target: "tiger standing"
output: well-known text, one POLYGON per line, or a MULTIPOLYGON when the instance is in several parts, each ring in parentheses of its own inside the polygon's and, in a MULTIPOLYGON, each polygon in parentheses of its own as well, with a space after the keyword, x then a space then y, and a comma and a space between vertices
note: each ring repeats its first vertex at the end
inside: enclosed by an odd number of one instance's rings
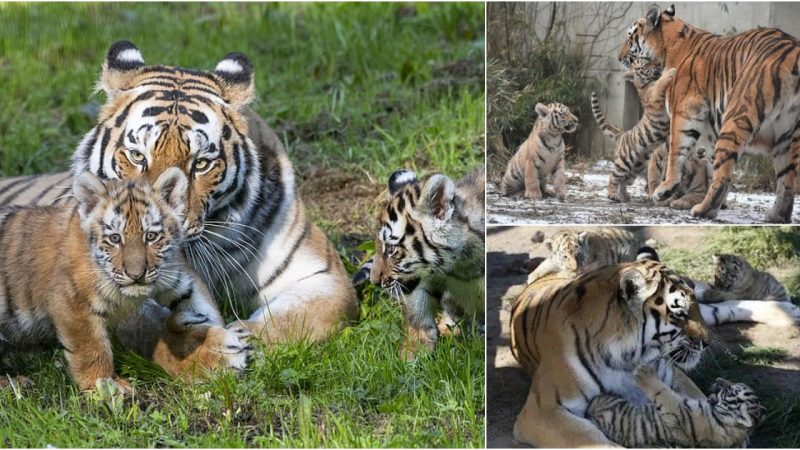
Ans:
POLYGON ((794 89, 800 79, 800 41, 775 28, 758 28, 730 37, 717 35, 690 25, 675 17, 675 8, 671 6, 663 12, 654 6, 629 29, 627 38, 618 55, 620 61, 627 66, 637 58, 646 57, 663 63, 666 69, 677 69, 675 81, 667 95, 671 119, 666 177, 652 195, 657 202, 667 199, 679 188, 682 165, 701 136, 714 146, 713 180, 703 202, 691 208, 694 216, 715 218, 726 197, 737 161, 745 150, 772 155, 778 185, 775 202, 764 218, 768 222, 790 223, 794 203, 797 163, 800 158, 800 93, 794 89))
POLYGON ((181 254, 183 202, 187 186, 187 179, 180 170, 173 168, 164 172, 151 187, 144 179, 131 182, 109 179, 102 181, 87 171, 77 177, 73 188, 76 204, 43 207, 19 206, 0 208, 0 338, 0 356, 59 343, 66 349, 65 355, 71 374, 81 389, 94 389, 98 383, 114 383, 123 391, 130 391, 130 384, 114 373, 110 335, 118 325, 128 322, 150 298, 174 311, 164 328, 152 336, 146 354, 173 375, 192 375, 196 369, 224 366, 242 371, 253 348, 245 341, 249 334, 245 328, 224 329, 213 299, 205 286, 195 281, 181 254), (181 339, 169 339, 177 334, 181 339), (175 347, 176 340, 184 344, 175 347))
POLYGON ((630 202, 630 196, 627 191, 627 186, 635 180, 637 176, 646 177, 648 162, 653 151, 667 136, 669 129, 669 117, 665 105, 665 96, 674 79, 676 71, 672 69, 661 73, 661 65, 646 58, 638 58, 633 62, 625 73, 625 79, 632 81, 637 90, 645 114, 633 129, 624 132, 608 124, 600 109, 596 94, 592 93, 592 109, 594 117, 603 132, 617 142, 616 156, 608 184, 608 199, 619 202, 630 202))
MULTIPOLYGON (((292 166, 278 136, 247 106, 255 96, 253 65, 242 53, 230 53, 218 63, 214 71, 201 71, 170 66, 146 65, 139 49, 125 40, 112 45, 107 54, 99 84, 108 97, 94 128, 85 135, 74 155, 71 173, 18 177, 0 181, 0 204, 44 205, 72 203, 72 176, 88 171, 103 179, 145 179, 152 182, 169 167, 179 167, 189 180, 183 225, 187 233, 185 251, 189 264, 218 297, 242 304, 254 311, 242 324, 269 344, 301 339, 320 340, 346 326, 358 313, 357 298, 338 255, 323 233, 308 220, 303 203, 296 193, 292 166)), ((129 330, 135 336, 147 336, 149 328, 163 325, 164 311, 150 308, 142 311, 141 328, 129 330)))
POLYGON ((450 319, 476 320, 482 324, 485 307, 485 267, 484 262, 485 240, 485 170, 480 167, 455 183, 445 175, 435 174, 419 181, 412 171, 402 170, 393 173, 388 180, 388 202, 380 214, 376 243, 376 252, 371 265, 370 277, 372 282, 383 287, 394 297, 403 299, 406 335, 400 354, 407 359, 415 357, 419 349, 432 350, 438 340, 440 331, 436 321, 436 314, 441 308, 450 319))
POLYGON ((640 366, 634 372, 634 378, 638 387, 645 393, 650 403, 644 404, 632 404, 623 398, 612 395, 600 395, 592 398, 586 414, 612 441, 629 448, 637 448, 670 445, 717 448, 744 447, 751 433, 764 417, 764 409, 754 391, 747 385, 740 383, 733 384, 719 377, 712 389, 713 393, 704 399, 685 398, 665 385, 650 366, 640 366))
POLYGON ((566 199, 565 176, 565 144, 561 133, 572 133, 576 131, 578 120, 565 105, 558 103, 551 103, 546 106, 540 103, 535 106, 538 117, 528 138, 519 148, 509 161, 501 183, 502 194, 507 196, 516 194, 524 190, 524 197, 539 201, 546 192, 545 184, 548 178, 552 178, 555 196, 561 201, 566 199))

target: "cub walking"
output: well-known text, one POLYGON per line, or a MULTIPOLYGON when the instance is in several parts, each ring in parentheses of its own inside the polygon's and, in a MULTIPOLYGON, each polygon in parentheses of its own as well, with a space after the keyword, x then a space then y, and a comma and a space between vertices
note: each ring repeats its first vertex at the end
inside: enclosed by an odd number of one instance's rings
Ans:
POLYGON ((558 103, 551 103, 546 106, 538 102, 535 108, 539 116, 528 138, 509 161, 501 185, 502 194, 507 196, 515 194, 524 190, 525 197, 537 200, 542 198, 543 192, 549 194, 545 188, 545 181, 551 177, 556 197, 563 202, 566 196, 565 185, 565 163, 564 159, 565 145, 562 134, 576 132, 578 120, 565 105, 558 103))
POLYGON ((183 202, 188 183, 180 169, 174 168, 164 172, 151 187, 145 180, 126 182, 113 180, 102 181, 88 171, 76 178, 73 189, 77 205, 9 207, 0 210, 0 356, 59 342, 64 348, 70 372, 81 389, 93 389, 97 384, 115 381, 123 392, 131 386, 114 374, 109 329, 122 324, 150 298, 174 310, 164 334, 197 331, 197 337, 182 340, 182 345, 168 344, 161 340, 150 349, 150 356, 163 352, 161 360, 175 360, 166 370, 176 374, 187 368, 179 362, 207 367, 207 361, 197 361, 187 355, 201 359, 226 359, 231 366, 243 369, 251 349, 242 340, 248 332, 239 329, 232 340, 224 327, 201 327, 210 322, 223 322, 206 287, 194 282, 181 254, 183 202), (199 345, 204 342, 217 342, 213 349, 199 345))

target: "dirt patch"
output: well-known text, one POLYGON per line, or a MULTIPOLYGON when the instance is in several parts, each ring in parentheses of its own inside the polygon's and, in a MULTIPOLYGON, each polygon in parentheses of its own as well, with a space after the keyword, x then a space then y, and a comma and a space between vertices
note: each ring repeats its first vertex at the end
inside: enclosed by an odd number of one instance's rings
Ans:
MULTIPOLYGON (((638 180, 628 189, 631 196, 630 203, 618 203, 607 199, 607 187, 609 172, 605 161, 600 161, 588 171, 582 173, 574 170, 567 170, 567 197, 564 203, 549 197, 535 203, 521 196, 503 197, 496 183, 488 183, 487 188, 488 224, 595 224, 599 223, 622 224, 740 224, 763 223, 767 212, 774 202, 775 194, 763 191, 728 192, 728 209, 721 210, 716 220, 695 218, 688 210, 677 210, 664 206, 657 206, 647 198, 646 187, 643 180, 638 180)), ((795 200, 795 212, 800 211, 800 201, 795 200)))
MULTIPOLYGON (((509 328, 511 304, 521 290, 527 277, 526 267, 532 256, 544 256, 543 246, 535 244, 530 240, 543 230, 531 227, 492 227, 488 229, 487 262, 487 395, 488 399, 487 444, 489 448, 521 446, 512 437, 513 424, 526 399, 530 384, 530 380, 511 354, 509 328)), ((800 327, 779 328, 761 324, 729 324, 714 328, 717 343, 708 350, 701 367, 689 374, 706 390, 717 376, 748 383, 764 397, 800 391, 800 327), (768 364, 748 362, 744 349, 752 345, 780 349, 784 356, 768 364)), ((713 228, 701 229, 694 227, 644 227, 637 230, 646 238, 654 238, 664 245, 687 246, 697 245, 705 234, 713 232, 713 228)), ((757 432, 752 436, 751 447, 769 446, 774 437, 766 432, 757 432)), ((561 228, 543 229, 547 237, 561 228)))

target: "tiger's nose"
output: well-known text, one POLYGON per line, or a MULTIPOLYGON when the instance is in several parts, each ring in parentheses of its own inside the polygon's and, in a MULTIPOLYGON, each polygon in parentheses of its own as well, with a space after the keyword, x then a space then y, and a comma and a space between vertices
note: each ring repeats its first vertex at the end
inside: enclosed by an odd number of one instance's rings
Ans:
POLYGON ((145 276, 146 271, 144 266, 138 267, 133 269, 125 268, 125 274, 135 282, 139 283, 144 282, 145 276))

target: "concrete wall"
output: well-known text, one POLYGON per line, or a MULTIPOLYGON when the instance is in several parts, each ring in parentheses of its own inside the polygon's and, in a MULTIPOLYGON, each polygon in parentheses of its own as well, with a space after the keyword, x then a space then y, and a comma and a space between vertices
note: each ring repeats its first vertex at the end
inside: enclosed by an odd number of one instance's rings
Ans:
MULTIPOLYGON (((586 76, 596 79, 601 87, 598 93, 609 122, 629 128, 635 124, 640 114, 638 99, 634 88, 621 80, 621 66, 616 59, 616 55, 625 38, 625 29, 646 11, 650 3, 632 3, 624 13, 622 23, 629 24, 621 29, 600 30, 600 24, 585 17, 567 23, 566 45, 588 46, 593 42, 590 52, 590 66, 586 76)), ((800 3, 793 2, 777 3, 733 2, 679 2, 675 4, 676 16, 693 25, 720 34, 733 34, 757 27, 775 27, 800 38, 800 3)), ((592 117, 582 117, 583 128, 591 134, 581 142, 589 142, 594 153, 602 149, 609 156, 613 151, 613 147, 607 139, 603 138, 592 117)), ((586 8, 579 3, 565 3, 560 5, 567 9, 586 8)), ((665 9, 669 3, 657 5, 665 9)))

